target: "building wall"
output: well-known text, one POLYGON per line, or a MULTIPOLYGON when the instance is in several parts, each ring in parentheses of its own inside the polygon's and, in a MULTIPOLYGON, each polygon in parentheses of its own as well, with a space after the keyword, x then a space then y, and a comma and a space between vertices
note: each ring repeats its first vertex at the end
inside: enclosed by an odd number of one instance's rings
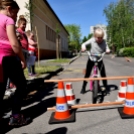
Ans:
MULTIPOLYGON (((65 56, 68 52, 68 34, 66 30, 64 28, 62 24, 61 26, 60 20, 57 19, 57 18, 48 5, 46 4, 45 0, 32 0, 32 2, 34 6, 33 11, 34 15, 32 18, 32 24, 28 23, 26 30, 29 30, 32 26, 32 29, 37 36, 36 37, 39 43, 40 53, 40 57, 43 58, 52 58, 56 57, 56 32, 57 26, 60 31, 59 33, 60 41, 60 49, 62 52, 62 56, 65 56)), ((18 16, 21 15, 26 15, 24 14, 29 12, 28 11, 25 7, 24 9, 25 3, 25 2, 29 3, 29 0, 25 0, 21 1, 20 0, 16 0, 19 6, 20 6, 20 10, 18 16)))
MULTIPOLYGON (((26 13, 30 13, 29 12, 25 7, 26 4, 24 3, 29 3, 29 0, 15 0, 18 4, 20 8, 20 9, 18 13, 18 20, 20 15, 25 15, 26 13)), ((26 29, 27 30, 31 30, 31 25, 32 24, 28 23, 26 29)))
POLYGON ((44 58, 48 58, 57 56, 56 55, 56 31, 55 33, 57 26, 60 31, 61 32, 59 32, 61 48, 59 49, 63 52, 61 53, 67 53, 68 51, 68 32, 67 34, 63 27, 59 22, 55 16, 49 8, 45 3, 43 0, 33 0, 34 6, 35 6, 34 11, 34 15, 32 25, 32 27, 34 30, 36 26, 38 33, 38 38, 41 51, 41 56, 44 58))

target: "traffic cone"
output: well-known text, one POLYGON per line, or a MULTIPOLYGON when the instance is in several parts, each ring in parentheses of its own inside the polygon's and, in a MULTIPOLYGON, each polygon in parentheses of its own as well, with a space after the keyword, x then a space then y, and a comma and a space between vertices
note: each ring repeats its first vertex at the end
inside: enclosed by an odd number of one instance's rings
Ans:
POLYGON ((64 123, 74 122, 75 120, 75 115, 73 111, 72 112, 69 110, 66 98, 64 89, 64 85, 62 81, 58 82, 57 98, 56 99, 56 112, 52 113, 51 118, 50 116, 49 124, 64 123))
POLYGON ((118 108, 118 110, 122 119, 134 118, 134 79, 133 78, 129 78, 127 84, 128 84, 127 87, 126 98, 124 108, 118 108))
POLYGON ((67 102, 69 106, 77 104, 76 103, 75 96, 72 88, 72 84, 70 83, 66 83, 65 86, 65 90, 67 102))
POLYGON ((126 80, 122 80, 120 83, 118 94, 116 102, 117 101, 121 101, 125 100, 126 93, 127 87, 127 81, 126 80))

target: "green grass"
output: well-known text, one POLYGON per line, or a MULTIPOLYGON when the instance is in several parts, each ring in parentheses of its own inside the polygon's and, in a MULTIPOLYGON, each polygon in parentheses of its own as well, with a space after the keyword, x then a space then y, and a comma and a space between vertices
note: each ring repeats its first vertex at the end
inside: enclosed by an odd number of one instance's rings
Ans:
POLYGON ((59 63, 67 63, 71 60, 67 59, 63 58, 64 59, 57 59, 49 61, 47 62, 59 63))
MULTIPOLYGON (((48 66, 50 65, 46 66, 39 66, 39 68, 36 64, 35 68, 35 72, 39 75, 38 76, 42 74, 49 73, 47 72, 52 72, 58 69, 60 67, 58 66, 48 66)), ((27 67, 24 71, 25 76, 28 77, 28 70, 27 67)))

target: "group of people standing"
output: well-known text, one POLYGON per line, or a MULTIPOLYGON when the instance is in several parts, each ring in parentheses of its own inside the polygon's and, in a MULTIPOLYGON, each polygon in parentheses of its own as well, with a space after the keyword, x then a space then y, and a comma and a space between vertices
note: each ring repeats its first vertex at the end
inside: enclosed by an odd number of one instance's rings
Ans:
MULTIPOLYGON (((22 48, 22 51, 27 64, 27 65, 29 76, 34 76, 36 75, 35 70, 35 63, 37 55, 37 42, 35 42, 34 37, 34 36, 33 32, 29 30, 25 32, 27 21, 24 17, 25 16, 21 15, 19 16, 18 25, 17 23, 18 27, 16 27, 16 35, 19 43, 22 48)), ((8 79, 7 84, 7 89, 13 88, 15 86, 10 79, 8 79)))
POLYGON ((30 76, 31 76, 35 75, 35 71, 34 67, 37 54, 37 43, 34 39, 34 35, 32 31, 25 31, 27 23, 27 21, 22 14, 21 16, 20 16, 17 23, 17 27, 16 28, 17 15, 20 9, 16 1, 12 0, 0 0, 0 19, 1 17, 0 26, 0 108, 1 106, 0 115, 0 122, 2 121, 3 113, 4 113, 3 108, 3 98, 6 90, 7 84, 7 80, 9 79, 16 87, 12 103, 12 111, 11 116, 9 121, 9 125, 20 125, 27 124, 29 120, 29 118, 25 118, 21 112, 21 107, 23 98, 26 92, 27 85, 25 76, 24 75, 24 70, 27 66, 28 67, 28 71, 30 76))

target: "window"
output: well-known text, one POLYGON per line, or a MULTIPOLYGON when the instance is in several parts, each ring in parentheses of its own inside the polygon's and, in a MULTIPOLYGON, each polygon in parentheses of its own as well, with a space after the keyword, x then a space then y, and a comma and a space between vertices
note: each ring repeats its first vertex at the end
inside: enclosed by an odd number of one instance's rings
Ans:
POLYGON ((56 42, 56 32, 50 28, 51 27, 46 26, 46 39, 53 42, 56 42))

